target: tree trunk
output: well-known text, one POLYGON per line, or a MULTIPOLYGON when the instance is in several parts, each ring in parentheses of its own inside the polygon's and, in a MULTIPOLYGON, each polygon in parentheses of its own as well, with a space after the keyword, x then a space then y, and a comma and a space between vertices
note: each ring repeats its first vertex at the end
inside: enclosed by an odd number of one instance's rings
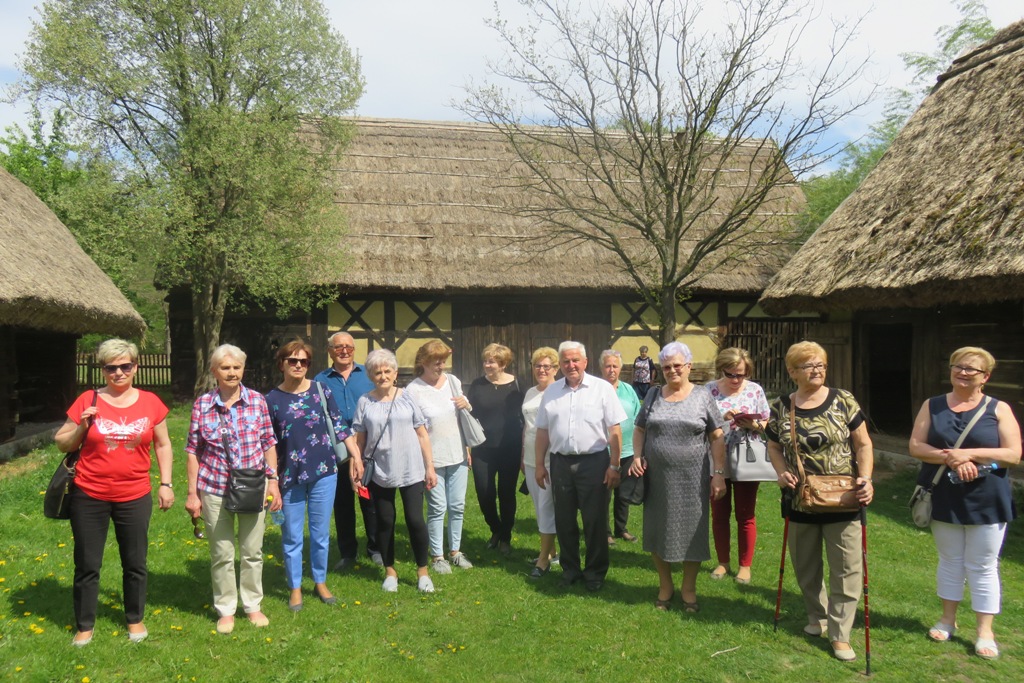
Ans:
POLYGON ((662 348, 670 342, 676 341, 676 320, 675 291, 674 287, 662 288, 659 294, 659 343, 662 348))
POLYGON ((198 396, 213 389, 216 384, 210 372, 210 357, 219 344, 226 306, 227 294, 222 286, 213 281, 194 281, 192 291, 193 346, 194 351, 196 380, 194 386, 194 394, 198 396))

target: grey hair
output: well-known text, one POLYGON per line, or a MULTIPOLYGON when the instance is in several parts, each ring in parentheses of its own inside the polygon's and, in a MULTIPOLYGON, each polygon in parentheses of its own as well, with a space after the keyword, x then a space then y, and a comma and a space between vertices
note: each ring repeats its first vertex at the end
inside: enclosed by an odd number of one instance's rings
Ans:
POLYGON ((660 364, 665 364, 668 359, 677 355, 682 355, 686 363, 692 363, 692 353, 686 344, 674 340, 662 348, 658 356, 660 364))
POLYGON ((365 366, 368 371, 373 371, 380 367, 385 366, 389 367, 397 372, 398 368, 397 358, 392 350, 384 349, 377 349, 372 351, 368 354, 365 362, 365 366))
POLYGON ((134 343, 118 338, 112 338, 101 343, 97 349, 96 354, 96 358, 99 365, 105 365, 115 359, 125 355, 129 356, 132 363, 137 363, 139 355, 138 347, 134 343))
POLYGON ((222 344, 215 349, 211 355, 210 360, 210 368, 211 372, 221 363, 224 358, 229 357, 233 358, 237 361, 244 367, 247 357, 246 353, 236 346, 229 344, 222 344))
POLYGON ((603 367, 608 357, 615 357, 619 359, 621 364, 622 359, 622 355, 619 351, 612 349, 607 349, 602 352, 599 359, 599 365, 603 367))
POLYGON ((581 356, 586 359, 587 355, 585 347, 582 343, 574 341, 563 341, 558 348, 559 357, 561 357, 564 352, 575 350, 579 351, 581 356))
POLYGON ((343 335, 354 341, 354 337, 348 332, 343 330, 339 330, 331 334, 327 339, 328 346, 330 345, 336 337, 343 335))

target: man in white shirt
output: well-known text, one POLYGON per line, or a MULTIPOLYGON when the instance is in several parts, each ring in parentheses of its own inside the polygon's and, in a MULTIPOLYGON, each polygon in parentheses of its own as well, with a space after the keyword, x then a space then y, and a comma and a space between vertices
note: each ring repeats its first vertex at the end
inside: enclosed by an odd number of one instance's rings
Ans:
POLYGON ((587 590, 601 590, 609 565, 609 552, 606 533, 610 491, 619 484, 622 437, 620 423, 627 418, 613 387, 605 380, 586 374, 587 360, 585 347, 578 342, 566 341, 559 346, 559 359, 563 378, 545 389, 536 420, 536 479, 541 489, 551 484, 554 499, 556 531, 559 547, 564 587, 585 579, 587 590), (577 510, 582 518, 586 552, 586 566, 580 567, 580 529, 577 519, 577 510), (551 452, 551 475, 544 466, 545 454, 551 452))

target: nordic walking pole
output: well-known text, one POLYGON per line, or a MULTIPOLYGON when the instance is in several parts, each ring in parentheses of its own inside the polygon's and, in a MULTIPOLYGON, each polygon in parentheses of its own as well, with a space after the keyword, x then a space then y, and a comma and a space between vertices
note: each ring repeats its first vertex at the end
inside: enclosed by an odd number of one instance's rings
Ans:
POLYGON ((862 561, 863 583, 864 609, 865 639, 865 653, 866 669, 865 674, 871 676, 870 633, 869 598, 868 565, 867 535, 866 530, 867 525, 866 514, 866 507, 862 505, 860 512, 862 531, 862 561))
POLYGON ((780 564, 777 597, 774 616, 774 631, 777 632, 780 616, 782 592, 783 580, 786 556, 789 526, 790 521, 788 511, 785 519, 781 558, 780 564))

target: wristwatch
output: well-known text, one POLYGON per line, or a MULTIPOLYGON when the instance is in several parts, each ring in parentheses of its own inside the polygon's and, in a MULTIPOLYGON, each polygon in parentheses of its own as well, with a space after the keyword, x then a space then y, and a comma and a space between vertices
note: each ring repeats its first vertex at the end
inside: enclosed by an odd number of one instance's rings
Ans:
POLYGON ((723 469, 714 469, 713 471, 713 475, 723 475, 724 477, 725 470, 723 469))
POLYGON ((609 465, 610 469, 616 472, 620 472, 621 470, 621 465, 609 465))
POLYGON ((172 489, 173 488, 171 483, 169 483, 161 482, 160 486, 162 487, 166 487, 170 489, 172 489))

